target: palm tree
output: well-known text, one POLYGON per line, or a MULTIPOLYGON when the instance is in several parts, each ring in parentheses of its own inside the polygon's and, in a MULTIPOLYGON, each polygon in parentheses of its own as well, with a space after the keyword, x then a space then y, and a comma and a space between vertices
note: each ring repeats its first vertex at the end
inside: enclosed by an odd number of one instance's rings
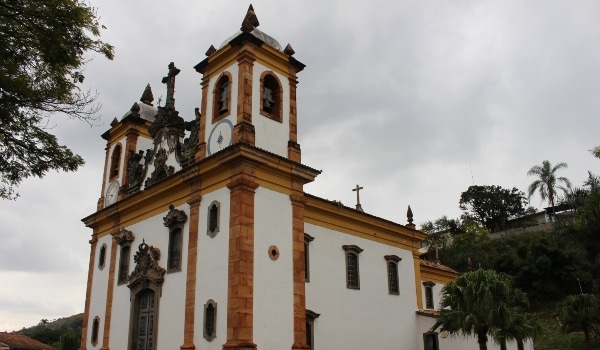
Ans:
POLYGON ((461 275, 456 280, 445 285, 442 290, 442 298, 440 304, 440 316, 432 328, 432 331, 440 327, 442 331, 446 331, 452 336, 460 335, 465 336, 476 336, 480 350, 487 350, 487 335, 503 334, 506 339, 522 338, 521 340, 532 338, 535 334, 524 332, 509 336, 507 329, 519 319, 524 312, 520 307, 527 304, 528 300, 524 292, 514 287, 510 276, 490 270, 477 269, 478 270, 461 275))
POLYGON ((528 176, 533 175, 538 177, 528 188, 529 199, 537 191, 539 193, 542 200, 548 200, 549 205, 554 209, 556 196, 556 190, 560 189, 566 192, 571 186, 570 180, 565 177, 557 177, 556 172, 561 169, 568 167, 567 163, 561 162, 552 167, 551 163, 547 160, 543 160, 541 167, 540 165, 533 166, 527 173, 528 176), (565 187, 558 183, 564 183, 565 187))
POLYGON ((561 329, 563 332, 567 333, 583 331, 586 341, 587 349, 590 349, 590 337, 594 332, 595 328, 600 324, 600 299, 595 294, 580 294, 578 295, 569 295, 564 301, 559 304, 559 318, 562 324, 561 329))
POLYGON ((527 339, 533 339, 541 334, 541 327, 534 316, 528 313, 518 313, 509 321, 510 323, 499 329, 493 334, 494 338, 501 346, 501 350, 506 350, 506 340, 516 340, 518 350, 524 350, 524 341, 527 339))

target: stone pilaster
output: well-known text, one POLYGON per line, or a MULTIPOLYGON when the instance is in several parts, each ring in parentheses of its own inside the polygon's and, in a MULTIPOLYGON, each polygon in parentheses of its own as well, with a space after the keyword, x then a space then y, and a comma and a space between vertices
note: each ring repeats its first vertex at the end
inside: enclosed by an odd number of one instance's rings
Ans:
MULTIPOLYGON (((292 346, 292 350, 307 349, 311 348, 306 343, 306 313, 305 290, 305 270, 304 223, 304 207, 306 200, 303 196, 303 192, 294 189, 294 193, 290 196, 292 208, 292 227, 293 269, 293 285, 294 335, 294 342, 292 346)), ((302 184, 296 182, 293 186, 302 188, 302 184)))
POLYGON ((255 181, 254 170, 251 165, 242 162, 233 168, 231 181, 228 185, 230 192, 229 254, 228 285, 227 336, 227 342, 223 345, 223 349, 256 349, 257 345, 253 341, 253 299, 254 267, 254 199, 255 191, 258 186, 255 181))
POLYGON ((81 342, 79 350, 86 350, 87 336, 87 332, 89 319, 89 315, 91 292, 93 277, 94 265, 96 250, 98 239, 94 231, 90 242, 91 248, 89 264, 88 271, 88 275, 86 293, 86 297, 84 309, 81 342))
POLYGON ((234 127, 232 143, 238 143, 242 142, 251 145, 255 145, 255 138, 254 127, 252 124, 252 107, 253 75, 253 64, 255 60, 254 54, 252 50, 253 45, 249 43, 245 43, 243 47, 240 51, 237 57, 238 65, 238 82, 237 113, 236 124, 234 127))

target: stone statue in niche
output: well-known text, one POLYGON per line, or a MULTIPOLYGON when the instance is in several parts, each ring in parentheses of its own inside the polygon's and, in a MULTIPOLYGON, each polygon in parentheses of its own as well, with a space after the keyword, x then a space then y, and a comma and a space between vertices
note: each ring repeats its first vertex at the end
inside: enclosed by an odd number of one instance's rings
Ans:
POLYGON ((229 98, 229 83, 230 82, 226 81, 221 85, 220 94, 220 100, 219 102, 220 106, 219 113, 223 113, 227 111, 228 110, 229 98))
POLYGON ((142 182, 144 174, 144 166, 140 162, 143 157, 144 151, 141 150, 136 153, 131 150, 129 151, 128 170, 129 187, 128 191, 129 193, 138 191, 142 182))
POLYGON ((263 94, 263 110, 269 113, 271 113, 271 111, 272 107, 275 102, 273 99, 272 95, 272 91, 269 87, 264 87, 263 94))

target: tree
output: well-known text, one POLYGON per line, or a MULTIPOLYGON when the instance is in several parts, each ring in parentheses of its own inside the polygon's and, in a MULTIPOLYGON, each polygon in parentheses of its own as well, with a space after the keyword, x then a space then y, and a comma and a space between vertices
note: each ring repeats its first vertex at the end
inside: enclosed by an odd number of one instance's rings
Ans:
POLYGON ((493 335, 495 341, 501 344, 501 349, 506 350, 506 340, 512 340, 516 341, 518 350, 524 350, 524 341, 529 338, 534 339, 541 334, 541 328, 534 315, 527 313, 518 313, 510 320, 508 324, 501 329, 496 330, 493 335))
POLYGON ((491 232, 506 229, 508 224, 509 220, 522 216, 534 210, 532 209, 526 209, 527 203, 524 193, 515 188, 510 190, 497 186, 475 186, 469 186, 468 190, 462 193, 459 204, 460 208, 464 211, 466 216, 486 227, 491 232))
POLYGON ((580 294, 569 296, 559 304, 559 318, 562 324, 561 329, 564 333, 578 332, 582 331, 585 337, 587 349, 591 349, 590 340, 590 336, 600 323, 600 300, 598 296, 593 294, 580 294))
POLYGON ((561 162, 552 167, 551 163, 547 160, 543 160, 541 167, 540 165, 533 166, 527 173, 528 176, 537 176, 536 180, 530 184, 528 191, 529 199, 536 191, 539 193, 542 200, 548 200, 549 205, 554 209, 556 196, 556 190, 559 189, 565 192, 571 187, 570 181, 565 177, 557 177, 556 172, 561 169, 568 167, 567 163, 561 162), (564 186, 560 184, 561 182, 564 186))
POLYGON ((59 113, 92 123, 100 106, 92 104, 97 96, 80 90, 79 85, 84 79, 82 71, 89 60, 87 52, 97 52, 108 58, 113 59, 113 47, 98 39, 101 28, 94 9, 77 0, 14 1, 0 0, 0 199, 15 199, 18 195, 14 189, 24 179, 32 176, 42 177, 50 170, 75 171, 85 161, 65 146, 59 144, 56 136, 48 132, 49 119, 51 115, 59 113))
MULTIPOLYGON (((479 269, 459 276, 456 280, 445 285, 442 289, 442 297, 440 305, 440 315, 431 330, 434 330, 441 327, 441 331, 446 331, 452 336, 460 335, 465 336, 476 336, 480 350, 487 350, 487 335, 502 334, 507 337, 509 327, 515 328, 519 319, 526 319, 521 308, 526 305, 528 301, 525 293, 513 286, 510 276, 490 270, 479 269)), ((534 333, 522 332, 518 336, 525 340, 533 337, 534 333)), ((528 329, 522 326, 523 331, 528 329)))
POLYGON ((600 159, 600 146, 598 146, 596 147, 591 150, 590 151, 595 157, 600 159))

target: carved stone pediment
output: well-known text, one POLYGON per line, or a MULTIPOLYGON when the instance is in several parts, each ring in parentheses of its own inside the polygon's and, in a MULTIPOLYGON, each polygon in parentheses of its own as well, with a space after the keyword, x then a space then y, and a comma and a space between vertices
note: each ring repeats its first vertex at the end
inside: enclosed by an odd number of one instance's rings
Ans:
POLYGON ((174 205, 170 204, 172 205, 169 205, 169 211, 165 217, 163 218, 164 226, 167 227, 171 227, 175 226, 182 225, 187 221, 187 216, 185 212, 181 210, 175 209, 174 205))
POLYGON ((164 281, 164 277, 166 270, 158 265, 158 261, 160 258, 160 251, 158 248, 147 245, 144 240, 138 247, 138 250, 133 258, 136 265, 134 270, 128 278, 129 283, 128 285, 131 290, 137 290, 147 288, 151 285, 158 286, 160 287, 164 281))
POLYGON ((122 245, 129 242, 129 243, 133 241, 135 237, 131 231, 127 230, 123 227, 120 232, 115 235, 114 234, 114 238, 117 243, 117 244, 122 245))

